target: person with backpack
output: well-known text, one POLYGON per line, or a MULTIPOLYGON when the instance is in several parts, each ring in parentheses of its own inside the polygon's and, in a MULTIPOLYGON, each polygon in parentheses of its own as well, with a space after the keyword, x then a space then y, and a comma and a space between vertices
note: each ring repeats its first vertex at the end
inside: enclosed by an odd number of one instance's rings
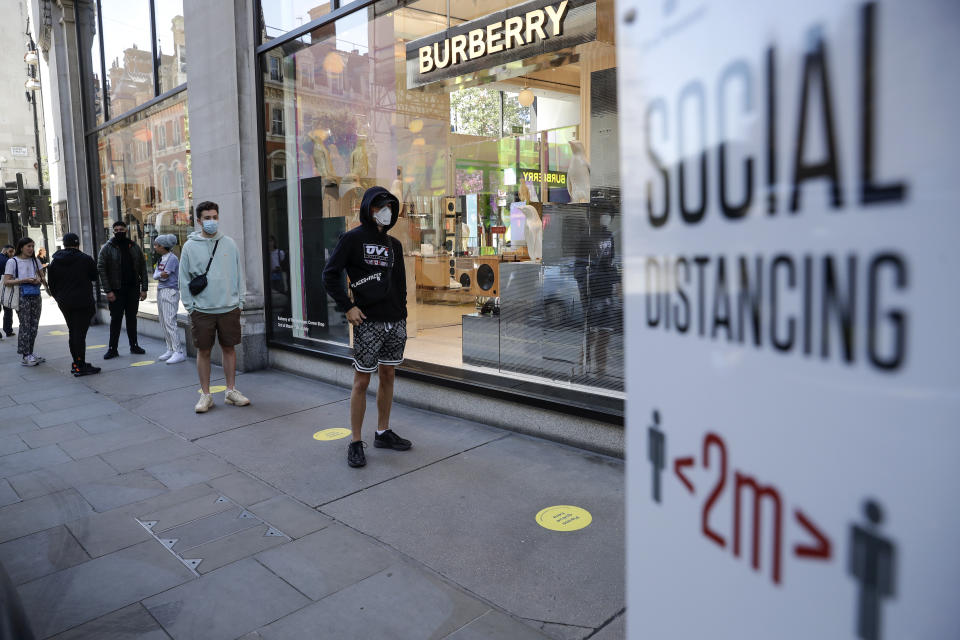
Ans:
POLYGON ((121 328, 125 317, 127 334, 131 354, 143 355, 145 351, 138 345, 137 326, 138 303, 146 299, 148 287, 145 256, 141 248, 127 237, 127 225, 122 221, 116 221, 113 226, 114 236, 100 249, 97 262, 101 286, 108 300, 111 319, 109 345, 104 359, 119 357, 118 348, 121 328))
POLYGON ((97 265, 93 258, 79 249, 80 239, 76 233, 66 233, 63 238, 63 248, 55 253, 47 269, 47 275, 50 293, 56 301, 65 319, 69 333, 69 347, 72 358, 71 373, 76 377, 97 374, 102 370, 86 362, 86 336, 95 311, 94 286, 98 279, 97 265))
MULTIPOLYGON (((2 333, 0 336, 12 337, 16 335, 13 329, 12 319, 13 315, 13 308, 3 306, 2 315, 2 333)), ((13 257, 15 249, 14 245, 6 244, 0 251, 0 274, 4 274, 7 261, 13 257)))
POLYGON ((396 366, 402 362, 406 339, 406 279, 402 243, 386 233, 397 223, 400 207, 399 199, 383 188, 374 186, 366 190, 362 199, 359 217, 361 225, 342 234, 323 272, 323 282, 327 292, 353 326, 354 360, 355 372, 349 413, 353 438, 348 447, 347 462, 350 467, 363 467, 366 463, 361 432, 366 406, 366 392, 373 372, 378 372, 379 384, 377 396, 378 426, 374 439, 374 447, 404 451, 411 448, 411 442, 399 436, 389 426, 396 366), (349 277, 352 300, 343 284, 343 272, 349 277))
POLYGON ((154 242, 154 251, 161 256, 153 275, 158 282, 157 302, 159 319, 163 331, 167 349, 158 359, 169 364, 175 364, 185 361, 186 357, 184 347, 178 333, 177 316, 180 302, 179 281, 179 259, 171 249, 177 244, 177 237, 173 234, 158 235, 154 242))
POLYGON ((34 254, 35 244, 31 238, 25 237, 18 241, 14 257, 7 261, 4 274, 4 289, 2 293, 3 305, 17 309, 19 321, 18 350, 23 366, 36 366, 46 360, 35 354, 34 350, 42 308, 41 293, 41 285, 45 286, 42 267, 34 254))

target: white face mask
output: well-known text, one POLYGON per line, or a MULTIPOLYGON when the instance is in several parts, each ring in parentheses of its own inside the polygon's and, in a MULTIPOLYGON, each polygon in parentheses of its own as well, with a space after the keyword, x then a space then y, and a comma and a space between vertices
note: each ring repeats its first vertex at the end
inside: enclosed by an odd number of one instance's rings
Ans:
POLYGON ((374 213, 374 220, 379 224, 383 226, 387 226, 391 223, 392 219, 392 211, 389 206, 385 206, 380 209, 374 213))

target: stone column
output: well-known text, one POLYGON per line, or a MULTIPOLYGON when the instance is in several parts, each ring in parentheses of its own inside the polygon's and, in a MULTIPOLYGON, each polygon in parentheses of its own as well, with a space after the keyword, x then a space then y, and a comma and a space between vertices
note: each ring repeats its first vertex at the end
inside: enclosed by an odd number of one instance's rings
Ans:
POLYGON ((204 2, 184 2, 185 34, 188 63, 188 112, 190 137, 193 205, 205 200, 216 201, 220 207, 220 229, 237 242, 245 268, 247 293, 243 315, 243 342, 238 348, 238 367, 244 371, 265 368, 268 363, 265 332, 263 250, 261 224, 256 91, 254 63, 254 28, 252 0, 204 0, 204 2))

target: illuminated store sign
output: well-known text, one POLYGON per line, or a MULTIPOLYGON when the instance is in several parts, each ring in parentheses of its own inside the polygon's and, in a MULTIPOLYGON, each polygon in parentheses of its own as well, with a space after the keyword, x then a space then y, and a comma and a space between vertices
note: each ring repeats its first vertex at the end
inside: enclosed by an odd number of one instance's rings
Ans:
POLYGON ((534 0, 471 21, 437 34, 407 44, 407 66, 408 86, 412 87, 470 72, 521 57, 531 57, 589 41, 595 38, 596 30, 595 0, 534 0))

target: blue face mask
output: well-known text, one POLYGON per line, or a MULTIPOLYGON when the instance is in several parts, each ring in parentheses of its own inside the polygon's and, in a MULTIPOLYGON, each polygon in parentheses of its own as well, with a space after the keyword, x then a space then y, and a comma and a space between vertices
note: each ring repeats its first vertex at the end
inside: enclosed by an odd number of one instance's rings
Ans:
POLYGON ((205 233, 209 235, 213 235, 217 233, 218 229, 218 220, 203 220, 202 223, 202 228, 205 233))

